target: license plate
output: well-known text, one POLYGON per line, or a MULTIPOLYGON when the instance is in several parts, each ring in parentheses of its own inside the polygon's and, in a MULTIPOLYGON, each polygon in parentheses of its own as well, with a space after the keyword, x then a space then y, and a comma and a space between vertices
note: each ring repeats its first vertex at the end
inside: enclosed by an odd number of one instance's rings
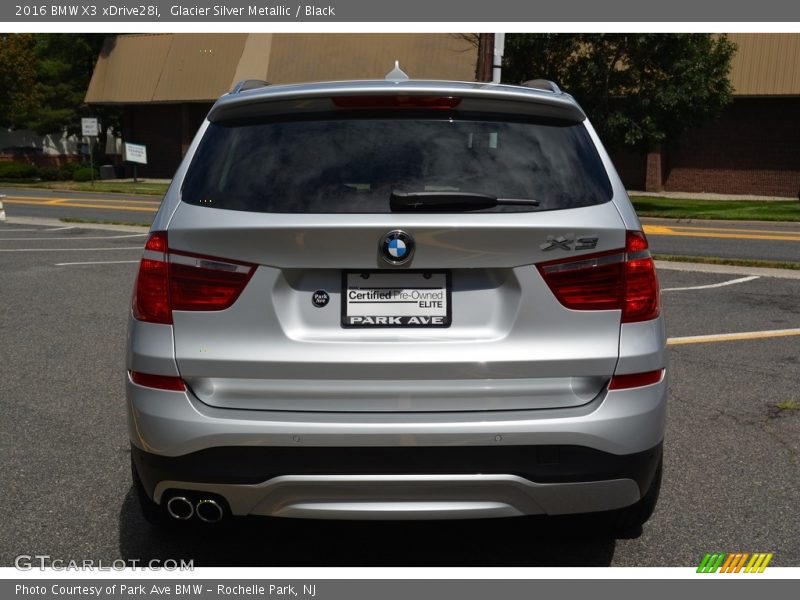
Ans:
POLYGON ((354 272, 343 272, 342 326, 350 328, 359 327, 385 327, 406 328, 410 327, 439 328, 449 327, 451 323, 451 289, 450 272, 440 271, 411 271, 397 272, 375 271, 358 271, 354 272))

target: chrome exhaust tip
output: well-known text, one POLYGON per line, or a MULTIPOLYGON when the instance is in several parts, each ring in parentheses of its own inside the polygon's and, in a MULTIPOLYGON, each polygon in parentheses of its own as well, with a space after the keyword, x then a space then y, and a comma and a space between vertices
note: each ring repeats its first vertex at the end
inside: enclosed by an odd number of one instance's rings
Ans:
POLYGON ((208 523, 216 523, 222 520, 224 512, 221 506, 214 499, 203 499, 198 501, 195 510, 198 517, 201 521, 208 523))
POLYGON ((167 503, 167 511, 169 515, 175 519, 184 521, 189 519, 193 516, 195 511, 193 505, 186 497, 180 496, 173 496, 167 503))

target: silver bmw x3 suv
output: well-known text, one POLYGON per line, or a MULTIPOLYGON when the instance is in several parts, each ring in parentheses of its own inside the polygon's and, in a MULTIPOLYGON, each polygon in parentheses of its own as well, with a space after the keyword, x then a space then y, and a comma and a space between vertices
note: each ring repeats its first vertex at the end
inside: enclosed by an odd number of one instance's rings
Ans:
POLYGON ((628 528, 643 523, 651 514, 659 492, 667 389, 665 335, 656 273, 641 226, 606 151, 578 103, 552 83, 540 79, 521 86, 436 81, 382 80, 275 86, 245 81, 216 102, 197 134, 164 199, 147 240, 134 289, 127 352, 127 400, 134 481, 145 517, 156 523, 215 521, 242 515, 336 519, 449 519, 600 512, 628 528))

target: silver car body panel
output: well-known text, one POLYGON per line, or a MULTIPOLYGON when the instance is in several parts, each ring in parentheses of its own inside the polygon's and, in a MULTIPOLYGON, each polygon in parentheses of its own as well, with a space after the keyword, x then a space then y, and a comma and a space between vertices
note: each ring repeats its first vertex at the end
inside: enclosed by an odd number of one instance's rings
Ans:
MULTIPOLYGON (((269 87, 224 96, 215 105, 190 146, 154 220, 152 231, 168 231, 169 248, 255 264, 256 270, 238 300, 227 310, 211 312, 173 311, 173 325, 145 323, 129 318, 127 371, 182 377, 189 389, 180 393, 141 386, 126 378, 130 441, 140 450, 164 457, 177 457, 216 447, 368 447, 577 445, 620 456, 647 451, 662 443, 668 380, 632 389, 608 391, 612 375, 666 369, 664 316, 645 322, 620 324, 620 310, 572 311, 559 304, 538 270, 537 263, 624 248, 626 231, 642 229, 606 151, 580 108, 569 95, 500 85, 418 81, 409 83, 357 82, 269 87), (596 146, 614 192, 610 201, 582 208, 536 212, 463 214, 266 214, 195 206, 181 201, 181 185, 192 157, 211 120, 299 109, 297 101, 307 99, 306 110, 322 109, 330 96, 384 94, 400 91, 409 95, 459 95, 477 110, 556 117, 582 123, 596 146), (445 270, 452 274, 452 325, 442 329, 343 329, 340 324, 342 271, 381 269, 400 273, 408 269, 445 270), (389 266, 377 253, 380 236, 398 228, 410 234, 417 244, 412 262, 402 267, 389 266), (548 237, 597 237, 597 247, 587 251, 542 248, 548 237), (313 306, 310 295, 320 288, 331 294, 324 309, 313 306)), ((606 510, 634 503, 640 497, 636 482, 628 479, 557 484, 538 483, 510 475, 385 475, 376 464, 374 474, 365 476, 287 475, 252 486, 164 479, 156 487, 155 500, 170 487, 222 494, 235 513, 328 518, 455 518, 606 510)))
POLYGON ((325 215, 253 214, 180 204, 169 227, 169 247, 254 263, 260 265, 234 306, 217 312, 173 312, 176 361, 182 376, 203 401, 218 407, 287 410, 385 411, 496 410, 580 405, 596 396, 613 373, 619 350, 619 311, 568 311, 555 299, 533 263, 569 256, 565 250, 546 251, 539 247, 549 236, 598 237, 596 252, 623 248, 625 230, 611 202, 585 208, 537 213, 466 215, 325 215), (417 240, 412 268, 451 270, 453 324, 447 329, 341 329, 341 269, 375 269, 383 264, 376 249, 380 236, 393 229, 404 229, 417 240), (472 388, 459 404, 455 390, 429 381, 461 381, 472 388), (332 301, 322 309, 313 306, 310 296, 318 289, 328 290, 332 301), (288 380, 294 380, 294 394, 281 396, 288 380), (396 383, 401 372, 403 379, 414 382, 411 390, 396 383), (372 382, 373 397, 359 380, 372 382), (505 388, 489 380, 506 380, 505 388))
POLYGON ((129 429, 131 441, 141 449, 164 456, 179 456, 217 446, 258 446, 367 447, 470 446, 563 444, 583 446, 618 455, 642 452, 659 443, 663 437, 667 389, 666 377, 659 383, 631 390, 608 391, 588 404, 573 408, 468 412, 369 412, 359 413, 272 411, 215 408, 199 401, 191 393, 156 390, 137 385, 128 378, 127 393, 130 414, 129 429))

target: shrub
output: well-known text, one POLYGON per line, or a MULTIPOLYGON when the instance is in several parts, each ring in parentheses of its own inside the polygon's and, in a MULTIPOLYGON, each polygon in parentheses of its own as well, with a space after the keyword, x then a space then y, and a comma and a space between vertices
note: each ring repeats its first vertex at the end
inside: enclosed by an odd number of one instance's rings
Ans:
MULTIPOLYGON (((79 182, 84 182, 92 180, 92 169, 89 167, 81 167, 74 170, 72 177, 74 181, 79 182)), ((99 174, 97 170, 98 169, 94 169, 94 179, 99 179, 99 174)))
POLYGON ((74 172, 78 169, 84 166, 81 162, 71 161, 70 162, 66 162, 60 167, 60 171, 69 175, 68 179, 71 179, 74 172))
POLYGON ((39 169, 34 165, 18 162, 0 162, 0 179, 33 179, 39 177, 39 169))
POLYGON ((58 181, 61 177, 61 172, 59 169, 51 167, 43 167, 39 169, 39 177, 44 181, 58 181))
POLYGON ((59 172, 59 178, 63 180, 72 180, 74 172, 78 169, 82 167, 82 164, 78 162, 67 162, 60 167, 59 172))

